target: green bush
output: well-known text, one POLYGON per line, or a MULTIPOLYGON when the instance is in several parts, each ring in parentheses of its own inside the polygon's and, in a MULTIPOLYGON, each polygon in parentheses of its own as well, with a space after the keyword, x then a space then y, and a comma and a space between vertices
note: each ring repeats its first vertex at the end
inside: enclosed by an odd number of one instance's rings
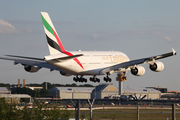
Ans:
POLYGON ((60 108, 58 107, 59 105, 50 106, 46 104, 38 103, 31 104, 33 105, 31 106, 27 105, 27 104, 23 106, 24 105, 12 104, 8 103, 5 99, 0 99, 0 116, 1 120, 35 120, 44 120, 42 119, 51 120, 58 120, 59 117, 62 120, 67 120, 72 116, 71 111, 67 110, 67 108, 60 108))

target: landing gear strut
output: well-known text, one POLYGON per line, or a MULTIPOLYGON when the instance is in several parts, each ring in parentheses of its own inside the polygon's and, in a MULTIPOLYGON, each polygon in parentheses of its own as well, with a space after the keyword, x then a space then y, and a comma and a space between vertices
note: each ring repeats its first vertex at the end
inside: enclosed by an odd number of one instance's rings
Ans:
POLYGON ((72 79, 76 82, 87 82, 87 79, 83 78, 83 76, 79 77, 78 76, 78 75, 72 79))
POLYGON ((109 74, 108 72, 106 77, 104 77, 104 81, 109 82, 113 81, 111 79, 110 77, 109 79, 109 74))
POLYGON ((94 77, 90 77, 90 81, 95 82, 100 82, 100 79, 96 78, 96 75, 92 76, 94 77))

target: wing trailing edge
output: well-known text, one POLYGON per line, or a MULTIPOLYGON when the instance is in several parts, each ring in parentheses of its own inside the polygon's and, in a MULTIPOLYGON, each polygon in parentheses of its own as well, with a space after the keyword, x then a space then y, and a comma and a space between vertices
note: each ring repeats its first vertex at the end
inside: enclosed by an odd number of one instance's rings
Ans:
POLYGON ((143 64, 151 62, 156 60, 161 59, 168 57, 173 56, 177 54, 177 53, 172 47, 172 52, 167 53, 163 54, 150 57, 139 59, 133 60, 126 62, 115 65, 105 68, 99 72, 101 73, 99 74, 105 74, 109 73, 109 72, 114 70, 114 71, 119 69, 120 68, 128 68, 135 65, 143 64))

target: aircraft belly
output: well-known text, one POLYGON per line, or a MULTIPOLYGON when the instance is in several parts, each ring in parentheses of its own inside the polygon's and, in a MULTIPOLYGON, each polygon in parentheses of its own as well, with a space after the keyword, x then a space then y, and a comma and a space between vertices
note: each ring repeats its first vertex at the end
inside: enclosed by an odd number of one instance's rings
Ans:
POLYGON ((71 74, 77 74, 83 71, 83 70, 80 66, 73 64, 69 61, 65 62, 50 61, 48 61, 48 63, 57 68, 60 70, 62 70, 64 72, 71 74))
MULTIPOLYGON (((80 57, 75 60, 76 59, 73 59, 65 61, 62 62, 57 60, 53 60, 47 61, 48 63, 62 71, 70 74, 77 75, 102 75, 107 74, 101 72, 102 70, 109 67, 120 63, 128 60, 129 59, 120 54, 116 56, 115 54, 114 56, 108 55, 86 55, 83 53, 81 53, 85 55, 84 57, 80 57)), ((111 73, 115 72, 119 72, 121 70, 117 70, 115 71, 111 71, 111 73)), ((78 53, 73 53, 76 54, 78 53)))

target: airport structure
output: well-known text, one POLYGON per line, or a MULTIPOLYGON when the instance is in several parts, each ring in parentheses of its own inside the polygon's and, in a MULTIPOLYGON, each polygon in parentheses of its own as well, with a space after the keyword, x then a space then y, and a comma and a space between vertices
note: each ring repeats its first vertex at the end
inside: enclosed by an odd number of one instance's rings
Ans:
POLYGON ((31 96, 26 94, 0 94, 0 98, 4 98, 8 103, 20 103, 21 101, 21 99, 25 99, 31 103, 31 96))
POLYGON ((49 96, 52 97, 63 99, 91 99, 91 95, 92 91, 94 88, 95 87, 53 87, 53 88, 49 90, 49 94, 50 92, 49 96))
POLYGON ((112 84, 101 84, 97 86, 93 89, 91 96, 92 100, 93 98, 98 99, 104 99, 104 97, 107 97, 113 95, 118 95, 118 91, 117 87, 112 84))
MULTIPOLYGON (((122 90, 121 91, 121 95, 129 96, 130 95, 134 96, 135 93, 137 97, 141 97, 145 95, 146 95, 145 99, 160 99, 161 95, 161 92, 152 88, 126 88, 122 90)), ((119 89, 115 86, 112 84, 101 84, 95 88, 92 92, 92 97, 90 98, 102 99, 106 97, 111 98, 112 98, 119 95, 119 89)))
POLYGON ((11 90, 9 88, 5 87, 0 87, 0 98, 4 98, 8 103, 20 103, 21 99, 29 99, 29 102, 31 102, 31 96, 26 94, 11 94, 11 90))
POLYGON ((9 88, 5 87, 0 87, 0 94, 11 94, 11 90, 9 88))
MULTIPOLYGON (((127 98, 130 96, 140 98, 145 95, 147 96, 143 99, 161 99, 161 98, 165 99, 176 98, 180 98, 180 95, 175 90, 176 94, 172 93, 168 93, 168 92, 167 88, 157 87, 136 88, 134 88, 129 87, 123 88, 123 82, 121 79, 116 81, 120 82, 119 83, 119 88, 112 84, 113 83, 107 84, 108 83, 99 84, 98 86, 94 87, 53 87, 53 88, 49 90, 49 97, 53 98, 66 99, 119 99, 124 96, 127 98)), ((0 98, 4 98, 10 102, 14 102, 15 100, 18 104, 19 103, 21 99, 30 99, 29 101, 31 102, 31 96, 23 94, 11 94, 11 90, 9 88, 5 87, 0 87, 0 98)), ((20 83, 20 78, 18 81, 18 86, 11 89, 19 88, 17 87, 27 87, 33 90, 39 90, 43 88, 41 87, 31 87, 25 86, 25 78, 23 81, 23 85, 21 86, 20 83)), ((175 91, 170 91, 173 92, 175 91)))
POLYGON ((131 95, 135 96, 133 95, 136 94, 136 96, 140 98, 144 96, 145 95, 147 96, 143 99, 160 99, 161 97, 161 92, 158 90, 156 90, 152 88, 130 88, 126 87, 128 88, 124 88, 122 92, 122 95, 127 95, 125 96, 131 95))
MULTIPOLYGON (((98 86, 94 87, 53 87, 53 88, 49 90, 49 97, 51 97, 63 99, 98 99, 103 99, 108 97, 109 99, 113 99, 114 96, 119 96, 119 90, 115 85, 111 84, 99 84, 98 86)), ((145 99, 160 99, 161 97, 161 92, 158 90, 151 88, 125 88, 124 90, 123 88, 121 95, 129 96, 130 95, 134 96, 135 93, 137 97, 141 97, 145 95, 146 95, 145 99)))
POLYGON ((119 84, 119 88, 118 92, 119 90, 119 95, 123 95, 128 96, 130 95, 135 96, 140 98, 145 95, 147 96, 143 99, 160 99, 161 97, 161 93, 165 93, 166 95, 167 91, 167 88, 158 88, 154 87, 138 88, 132 88, 126 87, 128 88, 123 89, 123 82, 126 80, 121 78, 122 76, 118 74, 116 78, 116 82, 117 80, 119 84))

